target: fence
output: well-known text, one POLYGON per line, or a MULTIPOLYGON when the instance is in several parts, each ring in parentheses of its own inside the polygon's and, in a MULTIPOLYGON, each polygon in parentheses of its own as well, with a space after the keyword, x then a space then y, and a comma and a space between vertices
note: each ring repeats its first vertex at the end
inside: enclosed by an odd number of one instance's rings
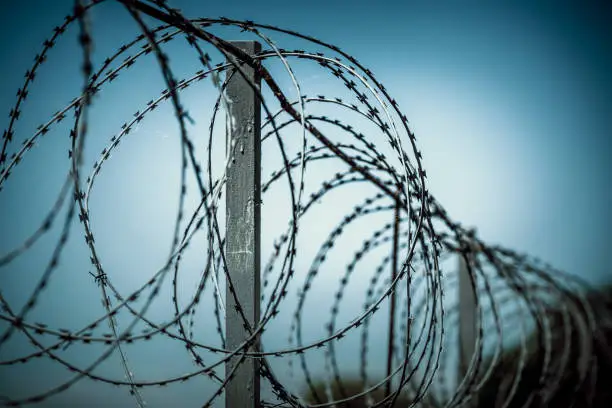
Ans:
POLYGON ((562 378, 571 366, 578 373, 574 393, 592 393, 597 375, 591 368, 599 338, 596 317, 608 312, 598 303, 587 300, 585 284, 528 256, 482 242, 474 232, 453 221, 428 190, 417 141, 398 105, 370 70, 334 45, 286 29, 231 19, 188 19, 162 1, 117 0, 143 31, 94 69, 92 47, 95 43, 87 22, 92 9, 104 1, 78 5, 42 48, 18 92, 3 139, 0 161, 0 188, 16 174, 22 161, 52 128, 74 113, 70 135, 69 170, 56 202, 35 232, 12 250, 0 255, 0 267, 5 268, 28 254, 59 223, 61 232, 43 274, 23 307, 16 308, 1 294, 3 328, 0 350, 19 332, 26 336, 38 350, 1 360, 3 372, 44 357, 75 372, 74 377, 49 390, 20 398, 2 396, 6 406, 45 402, 86 378, 127 388, 138 406, 145 406, 144 389, 204 378, 215 389, 202 395, 204 406, 217 405, 223 396, 226 406, 341 406, 360 400, 374 406, 457 406, 476 405, 480 391, 503 364, 508 335, 517 333, 518 357, 497 397, 500 407, 514 399, 530 355, 536 350, 539 379, 528 396, 533 404, 546 405, 559 390, 562 378), (162 268, 128 296, 119 292, 102 264, 91 223, 90 199, 92 188, 106 161, 130 132, 162 104, 169 104, 175 115, 181 142, 181 191, 171 254, 162 268), (41 296, 48 292, 70 234, 72 219, 79 219, 104 311, 103 315, 81 329, 64 330, 30 320, 41 296), (83 64, 83 92, 18 146, 14 146, 15 130, 34 77, 70 25, 78 25, 83 64), (125 123, 96 161, 88 179, 83 176, 85 141, 91 138, 88 119, 96 108, 95 98, 133 65, 153 54, 167 87, 125 123), (329 295, 330 311, 322 336, 308 340, 305 331, 313 286, 323 275, 324 264, 352 228, 368 218, 368 233, 342 269, 337 290, 329 295), (167 337, 188 351, 196 367, 192 372, 158 381, 142 381, 128 360, 127 345, 143 343, 155 336, 167 337), (326 200, 338 207, 339 191, 351 191, 359 200, 321 240, 307 272, 299 271, 300 241, 310 215, 326 200), (205 155, 198 155, 188 127, 194 115, 182 103, 181 94, 195 84, 210 79, 217 93, 205 155), (286 229, 277 237, 265 263, 260 259, 261 209, 268 193, 284 180, 289 208, 286 229), (207 237, 206 258, 194 297, 182 308, 177 299, 176 276, 180 261, 194 235, 200 231, 207 237), (293 61, 305 61, 316 64, 348 90, 344 96, 303 95, 293 61), (200 61, 201 69, 188 79, 177 79, 163 45, 184 38, 200 61), (214 309, 206 318, 216 320, 219 344, 204 344, 193 339, 194 310, 207 294, 214 309), (297 286, 287 348, 267 349, 261 337, 291 304, 289 289, 297 286), (361 311, 348 317, 341 312, 358 270, 369 269, 364 260, 380 255, 367 285, 361 311), (145 316, 160 296, 162 283, 174 268, 173 318, 160 324, 145 316), (341 349, 351 335, 358 339, 359 388, 353 391, 343 376, 341 349), (60 353, 76 345, 106 345, 100 356, 83 368, 71 363, 60 353), (386 329, 384 368, 372 354, 373 321, 382 316, 386 329), (285 359, 292 374, 298 361, 306 391, 292 390, 287 377, 272 366, 271 359, 285 359), (224 118, 227 137, 226 156, 215 169, 213 128, 224 118), (267 179, 260 174, 262 148, 276 141, 278 166, 267 179), (118 356, 126 379, 102 378, 94 371, 112 356, 118 356), (188 221, 184 215, 188 168, 198 191, 199 205, 188 221), (271 36, 279 33, 325 52, 277 48, 271 36), (291 97, 265 63, 279 60, 297 96, 291 97), (322 352, 327 377, 321 389, 307 357, 322 352), (218 27, 235 29, 251 39, 229 42, 212 33, 218 27), (355 122, 314 112, 313 106, 346 112, 355 122), (563 350, 559 353, 558 332, 550 317, 550 310, 560 311, 563 350), (311 182, 326 162, 340 170, 318 182, 311 182), (378 364, 385 373, 375 380, 369 366, 378 364), (133 320, 120 327, 116 317, 124 312, 133 320), (153 28, 146 25, 145 15, 162 24, 153 28), (260 394, 260 381, 270 388, 271 396, 260 394), (133 333, 139 323, 147 327, 141 335, 133 333), (442 267, 461 258, 461 267, 442 267), (102 324, 108 324, 111 333, 100 333, 102 324), (66 201, 64 222, 59 212, 66 201), (213 64, 213 53, 223 58, 213 64), (182 235, 178 225, 187 220, 182 235))

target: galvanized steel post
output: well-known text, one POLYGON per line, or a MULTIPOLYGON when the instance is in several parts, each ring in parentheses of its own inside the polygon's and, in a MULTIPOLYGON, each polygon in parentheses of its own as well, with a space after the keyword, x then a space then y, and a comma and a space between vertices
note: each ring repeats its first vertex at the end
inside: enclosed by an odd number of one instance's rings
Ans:
MULTIPOLYGON (((230 101, 230 112, 234 119, 234 127, 228 131, 229 145, 233 150, 227 152, 232 158, 227 174, 226 187, 226 259, 229 273, 239 304, 236 303, 228 285, 226 291, 226 348, 232 350, 239 346, 250 334, 237 308, 242 310, 249 326, 254 329, 260 321, 260 212, 261 193, 260 189, 261 155, 261 103, 258 94, 251 84, 260 87, 260 79, 256 70, 245 64, 239 64, 245 75, 244 78, 238 70, 228 70, 228 75, 233 74, 227 85, 227 95, 230 101)), ((247 358, 242 361, 225 389, 226 408, 254 408, 260 406, 260 390, 259 367, 257 359, 247 358)), ((239 41, 231 43, 248 54, 253 55, 261 50, 261 45, 254 41, 239 41)), ((240 353, 226 363, 226 376, 230 373, 240 358, 240 353)))
MULTIPOLYGON (((470 362, 476 352, 477 322, 477 315, 476 294, 473 287, 468 267, 474 268, 472 259, 475 255, 475 249, 470 242, 470 247, 466 254, 459 253, 458 277, 459 315, 459 380, 467 375, 470 362)), ((472 399, 466 406, 476 406, 477 402, 476 395, 472 399)), ((478 284, 474 274, 474 285, 478 284)), ((475 235, 475 229, 471 232, 475 235)))

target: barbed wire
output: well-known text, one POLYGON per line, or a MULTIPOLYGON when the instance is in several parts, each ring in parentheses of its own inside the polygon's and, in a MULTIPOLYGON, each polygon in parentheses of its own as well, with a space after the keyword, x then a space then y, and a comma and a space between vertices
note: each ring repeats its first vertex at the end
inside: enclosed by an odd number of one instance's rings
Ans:
POLYGON ((464 406, 473 402, 502 366, 506 372, 495 406, 506 407, 513 405, 527 366, 534 360, 539 377, 524 406, 546 406, 558 392, 564 378, 574 372, 573 393, 592 401, 597 379, 597 360, 612 356, 603 336, 601 321, 610 323, 610 305, 591 297, 588 285, 531 257, 482 242, 475 233, 452 220, 427 189, 422 156, 405 114, 372 72, 337 47, 301 33, 255 22, 218 18, 188 19, 164 1, 115 0, 139 27, 140 35, 122 45, 97 68, 92 55, 95 42, 89 23, 90 9, 111 0, 76 1, 74 10, 44 43, 16 96, 0 151, 0 194, 34 146, 72 112, 74 122, 70 130, 70 168, 52 206, 36 231, 0 257, 0 267, 9 275, 11 263, 27 254, 58 223, 62 231, 39 281, 21 309, 13 307, 0 287, 1 320, 7 324, 0 337, 0 351, 17 332, 26 336, 37 351, 1 359, 2 371, 43 358, 68 368, 74 375, 67 381, 44 392, 21 398, 3 396, 0 400, 7 407, 41 402, 65 391, 84 378, 127 388, 139 407, 146 405, 142 390, 206 377, 216 390, 203 398, 205 407, 216 403, 241 362, 256 358, 261 363, 260 374, 269 384, 273 395, 260 401, 262 406, 333 407, 364 400, 369 406, 464 406), (154 110, 169 103, 179 128, 181 147, 179 208, 175 218, 171 250, 164 265, 129 295, 121 294, 108 270, 102 264, 91 223, 90 198, 96 182, 112 153, 154 110), (283 164, 262 181, 262 199, 284 180, 292 206, 286 229, 277 237, 262 274, 261 320, 253 328, 243 312, 226 261, 222 198, 235 147, 231 144, 221 166, 215 165, 214 147, 220 116, 229 132, 236 126, 225 90, 233 74, 248 78, 243 69, 255 69, 264 86, 248 82, 259 98, 264 112, 261 144, 277 144, 283 164), (90 256, 92 281, 99 289, 104 310, 98 318, 79 329, 67 330, 29 319, 57 270, 77 215, 90 256), (152 54, 163 76, 164 90, 136 112, 107 143, 86 178, 83 156, 96 97, 112 82, 152 54), (16 127, 38 72, 71 24, 78 24, 83 83, 80 95, 46 121, 19 146, 15 146, 16 127), (165 337, 186 349, 195 367, 189 373, 156 380, 140 380, 135 374, 124 345, 165 337), (334 252, 357 225, 368 225, 368 233, 341 272, 328 314, 322 318, 324 333, 314 340, 305 336, 315 283, 327 274, 334 252), (305 274, 298 269, 299 242, 307 216, 326 205, 337 192, 352 187, 360 190, 360 200, 323 238, 305 274), (475 337, 471 359, 463 374, 456 378, 461 351, 457 341, 461 325, 458 298, 449 295, 463 278, 458 268, 442 266, 458 256, 463 257, 474 298, 475 337), (209 79, 216 97, 205 143, 206 155, 195 155, 196 142, 187 126, 194 121, 182 101, 182 92, 209 79), (186 306, 178 304, 180 263, 191 241, 199 232, 207 237, 206 254, 196 290, 186 306), (317 64, 327 75, 345 87, 347 95, 304 95, 294 67, 301 62, 317 64), (219 283, 225 281, 249 335, 237 349, 227 349, 223 329, 224 302, 219 283), (377 375, 372 340, 375 317, 391 312, 388 373, 377 375), (181 80, 175 74, 164 46, 184 39, 198 58, 200 70, 181 80), (211 315, 218 343, 195 340, 196 310, 208 293, 214 305, 211 315), (261 338, 272 323, 293 306, 286 348, 268 348, 261 338), (348 384, 339 351, 353 334, 358 342, 359 390, 348 384), (147 316, 168 278, 172 285, 173 318, 159 323, 147 316), (264 46, 262 51, 252 56, 212 33, 221 27, 259 40, 264 46), (80 368, 61 354, 77 344, 105 346, 105 351, 89 365, 80 368), (361 310, 347 319, 341 309, 348 296, 358 298, 350 283, 362 279, 355 274, 374 270, 365 288, 361 310), (113 355, 118 354, 125 379, 103 376, 94 371, 113 355), (194 176, 199 205, 186 222, 188 176, 194 176), (278 61, 290 79, 292 92, 284 91, 266 64, 278 61), (283 35, 319 50, 285 49, 277 46, 272 35, 283 35), (332 162, 340 169, 319 183, 309 182, 319 165, 332 162), (511 348, 505 340, 518 327, 518 356, 509 368, 504 355, 511 348), (323 390, 310 362, 315 353, 322 353, 326 376, 323 390), (292 390, 285 378, 294 378, 297 365, 306 385, 302 391, 292 390), (295 153, 283 130, 297 126, 301 140, 295 153), (284 359, 292 375, 279 375, 269 360, 284 359), (224 364, 238 357, 234 370, 222 375, 224 364), (132 316, 129 324, 117 324, 120 312, 132 316), (290 298, 290 286, 298 284, 295 305, 290 298), (345 112, 334 116, 317 113, 319 109, 345 112), (139 335, 133 331, 142 323, 146 327, 139 335), (149 16, 162 25, 148 26, 149 16), (111 333, 98 332, 107 323, 111 333), (63 223, 60 212, 68 204, 63 223), (399 316, 392 311, 399 305, 399 316))

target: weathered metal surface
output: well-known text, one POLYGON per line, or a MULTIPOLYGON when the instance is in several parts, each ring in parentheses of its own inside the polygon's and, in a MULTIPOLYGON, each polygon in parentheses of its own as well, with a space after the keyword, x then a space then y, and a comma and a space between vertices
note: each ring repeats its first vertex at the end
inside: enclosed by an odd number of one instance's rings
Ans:
MULTIPOLYGON (((233 143, 228 143, 232 157, 227 175, 226 198, 226 257, 229 273, 238 302, 237 304, 228 284, 226 291, 226 344, 229 351, 238 347, 250 336, 238 308, 241 309, 250 327, 254 328, 259 321, 260 277, 260 160, 261 153, 260 122, 260 101, 255 91, 237 70, 228 83, 227 95, 230 100, 230 110, 235 122, 235 127, 230 131, 228 136, 233 143)), ((242 407, 247 408, 260 406, 260 385, 257 359, 247 358, 240 363, 226 389, 226 408, 242 407)), ((261 49, 260 43, 252 41, 232 42, 232 44, 252 55, 261 49)), ((252 68, 242 64, 241 67, 248 78, 259 86, 259 79, 252 68)), ((229 360, 225 367, 227 376, 240 359, 239 355, 229 360)))

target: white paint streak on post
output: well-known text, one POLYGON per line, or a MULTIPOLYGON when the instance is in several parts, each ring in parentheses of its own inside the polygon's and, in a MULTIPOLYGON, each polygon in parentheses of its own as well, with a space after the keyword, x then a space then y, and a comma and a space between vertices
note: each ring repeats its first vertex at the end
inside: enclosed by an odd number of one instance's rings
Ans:
MULTIPOLYGON (((235 121, 235 127, 228 132, 232 142, 227 146, 233 146, 232 159, 227 175, 226 196, 226 259, 229 273, 241 308, 251 328, 255 328, 260 320, 260 172, 261 140, 260 136, 261 122, 261 102, 257 94, 249 84, 250 81, 260 88, 260 79, 254 69, 243 63, 240 67, 248 77, 248 81, 236 70, 227 87, 227 94, 231 104, 230 109, 235 121)), ((259 364, 256 359, 246 358, 235 371, 225 390, 225 404, 227 408, 254 408, 260 406, 260 391, 259 364)), ((249 335, 228 284, 226 291, 226 348, 232 350, 239 346, 249 335)), ((239 41, 231 43, 252 56, 261 50, 261 45, 254 41, 239 41)), ((229 360, 226 365, 226 376, 230 373, 239 359, 239 355, 229 360)))

